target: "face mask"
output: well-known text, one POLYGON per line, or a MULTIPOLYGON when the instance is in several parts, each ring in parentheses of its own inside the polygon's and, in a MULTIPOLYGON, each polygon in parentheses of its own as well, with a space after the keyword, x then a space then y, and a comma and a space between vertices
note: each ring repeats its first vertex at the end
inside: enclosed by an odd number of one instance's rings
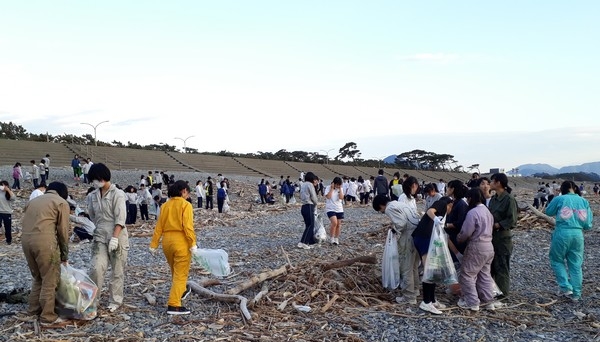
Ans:
POLYGON ((4 187, 5 189, 4 185, 0 185, 0 191, 4 191, 4 187))
POLYGON ((95 188, 98 189, 104 187, 105 183, 103 182, 97 181, 99 180, 94 180, 92 183, 95 188))

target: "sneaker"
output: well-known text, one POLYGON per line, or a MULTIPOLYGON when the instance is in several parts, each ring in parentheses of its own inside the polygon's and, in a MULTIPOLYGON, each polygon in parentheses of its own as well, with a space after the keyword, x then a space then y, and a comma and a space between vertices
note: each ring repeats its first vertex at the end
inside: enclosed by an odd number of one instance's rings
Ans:
POLYGON ((109 304, 107 308, 111 313, 115 312, 120 306, 120 305, 113 303, 114 304, 109 304))
POLYGON ((182 295, 181 299, 184 300, 188 297, 191 292, 191 287, 188 285, 186 285, 186 288, 183 294, 182 295))
POLYGON ((167 313, 167 314, 172 315, 183 315, 190 314, 190 311, 184 307, 182 306, 178 307, 172 306, 168 306, 167 313))
POLYGON ((581 300, 581 297, 577 295, 573 295, 569 296, 569 300, 570 299, 572 300, 570 301, 577 302, 581 300))
POLYGON ((473 311, 479 311, 479 305, 472 306, 468 306, 466 302, 461 298, 460 298, 457 304, 460 308, 467 309, 473 311))
POLYGON ((39 323, 43 326, 49 326, 58 325, 67 321, 59 316, 55 321, 51 322, 41 322, 39 323))
POLYGON ((446 307, 446 305, 439 302, 440 301, 434 301, 436 302, 432 302, 433 306, 437 309, 445 309, 446 307))
POLYGON ((308 245, 300 242, 301 243, 298 243, 297 247, 301 249, 308 249, 312 248, 308 245))
POLYGON ((566 290, 568 291, 560 291, 556 294, 561 297, 565 297, 570 298, 573 294, 574 293, 570 290, 566 290))
POLYGON ((401 304, 409 304, 416 305, 417 303, 416 299, 410 299, 405 296, 400 296, 395 298, 396 303, 401 304))
POLYGON ((488 310, 493 311, 497 309, 501 308, 505 305, 502 302, 498 301, 492 301, 485 304, 484 309, 488 310))
POLYGON ((333 244, 338 245, 339 245, 339 238, 335 238, 333 242, 333 244))
POLYGON ((331 245, 335 244, 335 238, 331 237, 329 240, 330 244, 333 244, 331 245))
POLYGON ((436 308, 433 302, 429 303, 421 302, 419 306, 420 309, 431 313, 434 314, 439 315, 443 313, 437 308, 436 308))

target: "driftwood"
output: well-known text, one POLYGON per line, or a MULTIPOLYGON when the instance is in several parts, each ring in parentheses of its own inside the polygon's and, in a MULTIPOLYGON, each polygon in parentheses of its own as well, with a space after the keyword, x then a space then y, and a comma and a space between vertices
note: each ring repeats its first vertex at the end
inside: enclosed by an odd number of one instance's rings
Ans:
POLYGON ((541 212, 531 205, 532 204, 527 203, 527 208, 538 217, 542 219, 553 226, 555 225, 555 219, 541 212))
POLYGON ((247 308, 247 300, 245 297, 238 295, 222 294, 214 292, 203 287, 196 282, 192 281, 188 281, 187 284, 189 285, 193 292, 210 298, 225 302, 239 303, 240 309, 246 320, 251 320, 252 317, 250 313, 247 308))
POLYGON ((286 273, 287 271, 287 266, 282 266, 280 268, 266 272, 260 274, 252 277, 246 281, 227 291, 226 293, 230 295, 236 295, 242 292, 247 289, 252 287, 268 279, 270 279, 286 273))
POLYGON ((350 259, 343 260, 323 265, 322 268, 323 271, 327 271, 333 269, 344 267, 352 265, 357 262, 369 264, 376 264, 377 260, 375 256, 373 255, 368 255, 366 256, 362 256, 350 259))

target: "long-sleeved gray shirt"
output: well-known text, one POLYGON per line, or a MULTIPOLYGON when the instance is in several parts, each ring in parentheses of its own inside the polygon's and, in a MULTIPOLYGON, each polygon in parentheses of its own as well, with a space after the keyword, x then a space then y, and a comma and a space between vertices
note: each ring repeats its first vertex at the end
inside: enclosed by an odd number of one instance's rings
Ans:
POLYGON ((317 205, 318 199, 316 193, 316 191, 314 185, 310 182, 302 182, 300 188, 300 200, 302 204, 310 204, 317 205))
POLYGON ((5 214, 10 214, 13 212, 13 208, 11 206, 11 202, 15 201, 16 197, 14 193, 13 192, 8 200, 6 198, 6 192, 2 190, 0 190, 0 213, 5 214))
POLYGON ((96 226, 94 233, 94 239, 99 242, 104 243, 108 243, 113 235, 115 226, 119 225, 123 227, 121 233, 128 234, 125 227, 126 215, 126 206, 125 193, 117 188, 114 184, 111 184, 107 192, 102 197, 100 189, 96 189, 87 196, 87 203, 88 213, 92 221, 96 226))

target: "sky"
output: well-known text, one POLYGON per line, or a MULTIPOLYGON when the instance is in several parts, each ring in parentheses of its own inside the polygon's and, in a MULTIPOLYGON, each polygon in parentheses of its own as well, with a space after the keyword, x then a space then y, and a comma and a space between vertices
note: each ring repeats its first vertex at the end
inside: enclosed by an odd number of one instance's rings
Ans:
POLYGON ((434 1, 420 2, 388 1, 100 1, 0 1, 0 121, 13 121, 33 133, 93 135, 92 127, 80 123, 99 124, 96 131, 98 140, 146 144, 165 143, 182 148, 184 138, 188 147, 213 152, 224 150, 239 153, 289 151, 299 150, 334 155, 346 142, 355 142, 364 159, 379 159, 415 149, 453 155, 461 166, 479 164, 482 171, 496 167, 510 169, 526 163, 545 163, 557 167, 600 161, 600 66, 599 1, 434 1))

